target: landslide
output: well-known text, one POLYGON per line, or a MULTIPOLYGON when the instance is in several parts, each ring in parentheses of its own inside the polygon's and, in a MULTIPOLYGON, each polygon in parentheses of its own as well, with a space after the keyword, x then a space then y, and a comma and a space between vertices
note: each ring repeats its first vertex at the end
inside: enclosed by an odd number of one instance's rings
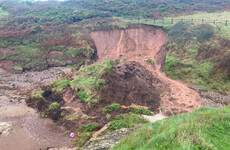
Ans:
POLYGON ((137 124, 142 124, 148 122, 135 114, 139 114, 152 115, 152 112, 158 113, 158 109, 160 105, 160 92, 155 88, 154 83, 160 81, 153 76, 150 72, 137 62, 129 61, 122 63, 108 60, 103 62, 99 62, 82 68, 74 74, 69 75, 67 78, 58 80, 52 83, 48 86, 43 87, 33 92, 31 96, 26 102, 28 106, 35 108, 40 112, 42 118, 50 118, 60 125, 73 132, 77 132, 77 138, 74 143, 78 146, 82 146, 93 136, 93 132, 98 130, 110 122, 112 124, 108 128, 108 132, 122 128, 129 128, 133 127, 137 124))
POLYGON ((171 79, 166 76, 163 71, 165 63, 166 53, 166 46, 165 48, 166 40, 166 33, 160 28, 150 26, 142 25, 133 25, 128 28, 129 29, 123 30, 101 31, 93 32, 92 31, 91 36, 94 41, 97 48, 98 62, 103 61, 107 59, 125 59, 129 61, 136 61, 142 65, 152 73, 156 78, 159 82, 154 83, 154 86, 159 93, 161 97, 160 106, 166 115, 178 114, 179 113, 192 111, 200 107, 203 103, 199 95, 194 91, 189 88, 184 84, 180 82, 171 79), (152 59, 153 63, 146 62, 152 59))

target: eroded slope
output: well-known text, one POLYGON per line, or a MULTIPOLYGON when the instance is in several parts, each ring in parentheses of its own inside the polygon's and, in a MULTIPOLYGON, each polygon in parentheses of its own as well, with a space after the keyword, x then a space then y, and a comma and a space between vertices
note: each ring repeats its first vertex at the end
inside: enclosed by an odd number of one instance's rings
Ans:
POLYGON ((141 65, 145 66, 148 70, 152 72, 153 76, 158 78, 161 82, 154 83, 160 93, 161 101, 161 110, 163 109, 166 114, 169 115, 175 114, 183 112, 191 111, 200 107, 203 103, 199 95, 194 91, 190 89, 184 84, 180 82, 171 79, 166 76, 162 70, 164 66, 166 54, 165 46, 166 40, 166 33, 162 29, 149 26, 141 25, 135 25, 125 30, 101 31, 94 32, 90 34, 93 39, 97 48, 98 58, 98 62, 108 59, 126 59, 139 62, 141 65), (148 59, 154 59, 154 65, 145 61, 148 59))

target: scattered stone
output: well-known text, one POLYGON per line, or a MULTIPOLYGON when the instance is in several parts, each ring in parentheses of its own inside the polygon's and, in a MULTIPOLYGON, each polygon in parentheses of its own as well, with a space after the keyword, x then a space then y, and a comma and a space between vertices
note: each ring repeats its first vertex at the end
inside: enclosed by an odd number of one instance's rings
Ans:
POLYGON ((5 122, 0 122, 0 136, 7 136, 11 133, 9 133, 12 128, 11 125, 5 122))
POLYGON ((225 105, 229 105, 230 103, 230 95, 224 94, 226 95, 217 92, 206 89, 202 87, 192 86, 190 86, 190 88, 198 92, 201 97, 202 97, 205 102, 204 106, 205 105, 207 107, 223 107, 225 105))
POLYGON ((83 150, 105 150, 110 148, 114 146, 119 143, 119 141, 125 137, 133 131, 135 129, 128 129, 127 128, 123 129, 117 130, 107 135, 93 139, 86 144, 82 149, 83 150))

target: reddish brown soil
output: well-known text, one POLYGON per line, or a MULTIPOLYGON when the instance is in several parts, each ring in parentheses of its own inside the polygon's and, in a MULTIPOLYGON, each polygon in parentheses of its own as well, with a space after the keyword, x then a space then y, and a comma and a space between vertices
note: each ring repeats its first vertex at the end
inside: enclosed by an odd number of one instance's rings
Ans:
POLYGON ((197 93, 189 88, 184 84, 180 82, 171 79, 167 77, 163 71, 166 55, 165 45, 166 41, 166 33, 162 29, 144 25, 134 25, 126 30, 101 31, 93 32, 91 34, 97 48, 98 58, 98 62, 103 61, 107 59, 127 59, 130 61, 134 61, 138 62, 151 72, 153 76, 157 78, 161 82, 154 82, 153 85, 159 93, 161 99, 160 104, 160 108, 164 107, 166 115, 178 114, 179 113, 192 111, 198 108, 203 105, 203 101, 197 93), (149 58, 153 59, 156 64, 153 65, 145 61, 149 58))

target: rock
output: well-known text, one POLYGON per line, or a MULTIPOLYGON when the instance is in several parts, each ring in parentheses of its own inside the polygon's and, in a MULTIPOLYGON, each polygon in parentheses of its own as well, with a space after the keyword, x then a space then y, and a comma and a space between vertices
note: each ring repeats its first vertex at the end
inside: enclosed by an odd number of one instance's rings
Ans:
POLYGON ((135 129, 128 129, 127 128, 123 129, 117 130, 107 135, 100 137, 99 137, 88 142, 82 149, 83 150, 106 150, 114 146, 118 143, 119 143, 119 141, 125 137, 135 129))
POLYGON ((230 103, 230 95, 224 94, 219 93, 211 90, 208 90, 202 87, 192 86, 190 86, 190 88, 198 92, 201 97, 202 97, 205 102, 204 106, 205 105, 207 107, 223 107, 225 105, 229 105, 230 103))
POLYGON ((12 128, 11 125, 5 122, 0 122, 0 136, 6 136, 10 134, 9 132, 12 128))

